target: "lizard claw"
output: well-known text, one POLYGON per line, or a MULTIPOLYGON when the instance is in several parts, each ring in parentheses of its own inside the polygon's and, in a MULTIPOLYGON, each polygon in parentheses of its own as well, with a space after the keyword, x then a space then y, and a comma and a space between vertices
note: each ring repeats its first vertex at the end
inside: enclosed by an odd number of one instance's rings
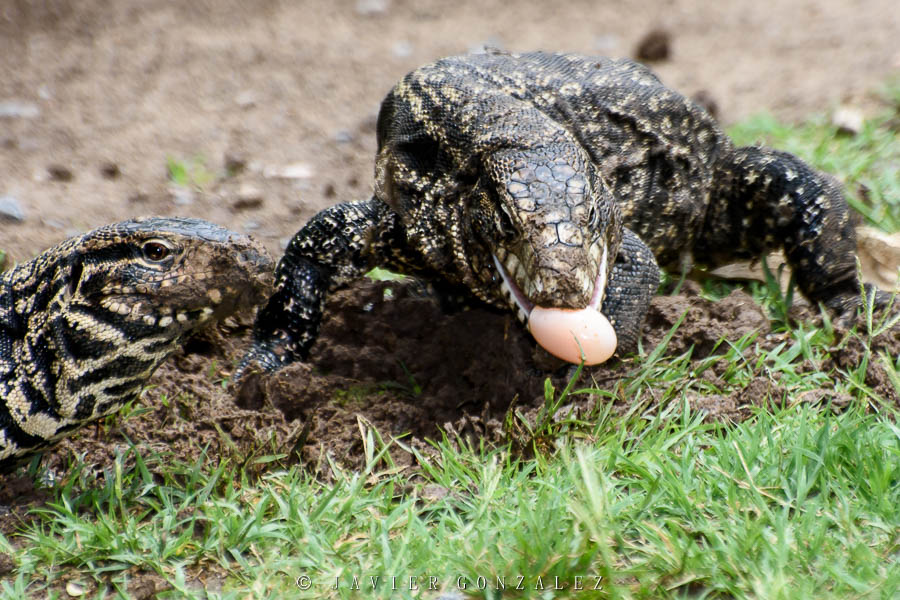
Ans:
POLYGON ((897 309, 897 302, 895 296, 888 292, 879 289, 872 284, 864 283, 865 298, 859 291, 840 293, 823 302, 826 308, 833 312, 837 316, 834 320, 835 324, 841 327, 848 328, 856 322, 860 314, 864 314, 867 306, 871 304, 874 311, 879 312, 886 310, 897 309))
POLYGON ((261 373, 271 373, 290 363, 289 355, 285 353, 278 353, 277 346, 269 342, 254 343, 254 344, 241 360, 232 377, 232 384, 237 385, 241 379, 252 372, 261 373))

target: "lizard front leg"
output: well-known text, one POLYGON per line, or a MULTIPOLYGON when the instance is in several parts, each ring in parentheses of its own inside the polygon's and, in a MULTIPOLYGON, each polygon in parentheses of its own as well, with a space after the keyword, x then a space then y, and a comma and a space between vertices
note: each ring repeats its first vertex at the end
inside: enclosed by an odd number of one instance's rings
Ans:
POLYGON ((374 197, 367 201, 338 204, 318 213, 293 237, 276 268, 274 293, 257 315, 254 326, 252 346, 242 359, 234 375, 235 382, 253 367, 266 371, 272 371, 297 360, 306 358, 318 335, 326 297, 332 291, 358 278, 377 265, 386 262, 404 245, 405 237, 398 215, 383 202, 374 197))
POLYGON ((606 289, 600 312, 605 315, 616 332, 617 344, 616 354, 620 356, 637 351, 638 341, 643 323, 652 298, 656 293, 659 286, 660 273, 653 254, 640 238, 627 228, 623 228, 623 236, 606 289))

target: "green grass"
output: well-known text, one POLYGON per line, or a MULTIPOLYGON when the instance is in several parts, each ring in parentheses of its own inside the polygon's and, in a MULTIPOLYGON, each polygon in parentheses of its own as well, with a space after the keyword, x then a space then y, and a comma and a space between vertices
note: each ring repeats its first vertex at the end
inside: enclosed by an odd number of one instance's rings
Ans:
MULTIPOLYGON (((168 587, 159 598, 438 598, 430 584, 464 598, 900 598, 900 412, 865 383, 865 364, 877 360, 900 392, 900 358, 871 351, 872 337, 897 322, 871 319, 850 339, 840 337, 826 320, 820 329, 801 324, 786 330, 787 300, 774 285, 759 284, 750 289, 782 324, 777 344, 753 334, 721 342, 709 357, 699 360, 658 347, 634 365, 633 371, 612 388, 546 388, 544 408, 532 422, 515 412, 506 418, 511 443, 494 449, 449 439, 434 440, 430 453, 410 449, 403 440, 383 440, 379 432, 360 423, 365 468, 357 473, 326 463, 334 481, 326 484, 299 469, 279 470, 277 457, 263 456, 238 462, 207 456, 191 464, 131 447, 108 471, 93 475, 77 464, 48 490, 52 499, 13 534, 0 537, 0 552, 11 555, 18 568, 0 581, 0 598, 69 598, 65 585, 89 598, 129 598, 128 583, 142 571, 165 579, 168 587), (689 398, 735 393, 762 376, 777 390, 738 425, 711 424, 689 408, 689 398), (824 370, 830 355, 852 342, 865 349, 859 368, 824 370), (627 415, 613 414, 611 398, 634 399, 627 415), (567 403, 586 404, 597 401, 591 414, 563 413, 567 403), (404 455, 412 454, 416 468, 400 467, 404 455)), ((741 144, 760 139, 793 151, 870 189, 865 214, 886 229, 897 229, 900 188, 896 168, 900 142, 886 132, 888 118, 869 123, 859 139, 840 138, 821 118, 790 128, 763 116, 735 128, 741 144)), ((347 389, 346 402, 361 402, 365 389, 347 389)), ((710 297, 728 293, 716 282, 704 288, 710 297)), ((409 394, 417 394, 423 382, 409 381, 409 394)))
POLYGON ((190 159, 177 159, 173 157, 167 157, 167 174, 170 181, 174 184, 181 187, 191 187, 203 189, 217 179, 216 174, 209 170, 203 157, 196 156, 190 159))
POLYGON ((138 454, 135 469, 116 468, 96 480, 76 471, 55 492, 56 500, 39 510, 40 522, 26 529, 17 551, 0 539, 0 548, 14 553, 22 568, 16 577, 2 583, 2 598, 43 597, 43 573, 87 587, 109 586, 108 597, 124 597, 128 570, 135 566, 160 574, 173 586, 166 597, 205 598, 196 580, 200 573, 218 573, 227 583, 219 598, 355 598, 354 575, 363 589, 373 576, 403 576, 402 589, 394 592, 383 582, 377 597, 408 597, 411 575, 425 592, 432 576, 443 589, 463 585, 477 597, 500 597, 491 591, 475 594, 483 581, 491 588, 506 580, 505 597, 567 597, 579 576, 583 587, 593 587, 599 576, 602 590, 578 592, 578 597, 895 598, 900 591, 900 484, 900 429, 890 420, 856 408, 838 415, 800 405, 770 413, 760 410, 754 419, 734 428, 710 425, 681 407, 650 416, 636 412, 624 418, 600 414, 585 443, 561 436, 554 455, 538 454, 534 460, 518 460, 505 449, 455 448, 443 439, 432 456, 418 455, 422 478, 410 488, 389 457, 402 443, 383 446, 371 430, 364 437, 368 466, 359 474, 336 469, 337 481, 327 487, 296 470, 271 472, 255 483, 230 464, 169 464, 160 482, 138 454), (535 592, 539 576, 545 588, 567 585, 569 592, 535 592), (299 589, 296 578, 309 577, 309 590, 299 589), (521 573, 528 592, 514 591, 521 573))

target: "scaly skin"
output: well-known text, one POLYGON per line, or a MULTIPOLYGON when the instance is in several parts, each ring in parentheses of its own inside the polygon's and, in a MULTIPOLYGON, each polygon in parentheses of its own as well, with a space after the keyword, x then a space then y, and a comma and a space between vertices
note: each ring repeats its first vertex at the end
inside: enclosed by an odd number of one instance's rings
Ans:
POLYGON ((385 98, 379 114, 374 196, 368 201, 336 205, 321 212, 296 234, 276 270, 276 291, 256 320, 253 347, 243 360, 237 375, 253 369, 271 370, 307 356, 317 334, 326 295, 377 265, 440 283, 441 287, 514 312, 526 323, 530 306, 582 308, 601 298, 601 309, 617 331, 619 355, 634 350, 650 299, 658 287, 658 265, 681 271, 695 262, 711 267, 783 247, 804 295, 843 314, 859 304, 859 284, 854 266, 856 243, 847 203, 832 179, 788 154, 761 147, 736 148, 705 110, 662 84, 647 68, 632 61, 573 55, 535 53, 516 55, 497 53, 446 58, 409 73, 385 98), (511 285, 502 283, 501 270, 510 276, 511 285))
POLYGON ((147 218, 110 225, 68 240, 0 276, 0 472, 9 470, 34 451, 49 446, 77 428, 114 412, 137 395, 152 373, 176 349, 187 334, 239 310, 249 310, 266 298, 272 287, 272 261, 262 246, 248 237, 199 219, 147 218))

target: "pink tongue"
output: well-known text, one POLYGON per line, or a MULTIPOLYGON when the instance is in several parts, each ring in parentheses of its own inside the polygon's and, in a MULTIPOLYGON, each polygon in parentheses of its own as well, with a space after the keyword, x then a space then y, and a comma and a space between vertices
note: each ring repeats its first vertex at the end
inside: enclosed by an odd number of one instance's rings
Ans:
POLYGON ((553 355, 572 363, 579 364, 582 359, 582 351, 585 364, 592 365, 604 362, 612 356, 617 346, 617 338, 613 328, 605 316, 594 308, 570 309, 546 308, 535 306, 529 316, 528 327, 537 343, 553 355))

